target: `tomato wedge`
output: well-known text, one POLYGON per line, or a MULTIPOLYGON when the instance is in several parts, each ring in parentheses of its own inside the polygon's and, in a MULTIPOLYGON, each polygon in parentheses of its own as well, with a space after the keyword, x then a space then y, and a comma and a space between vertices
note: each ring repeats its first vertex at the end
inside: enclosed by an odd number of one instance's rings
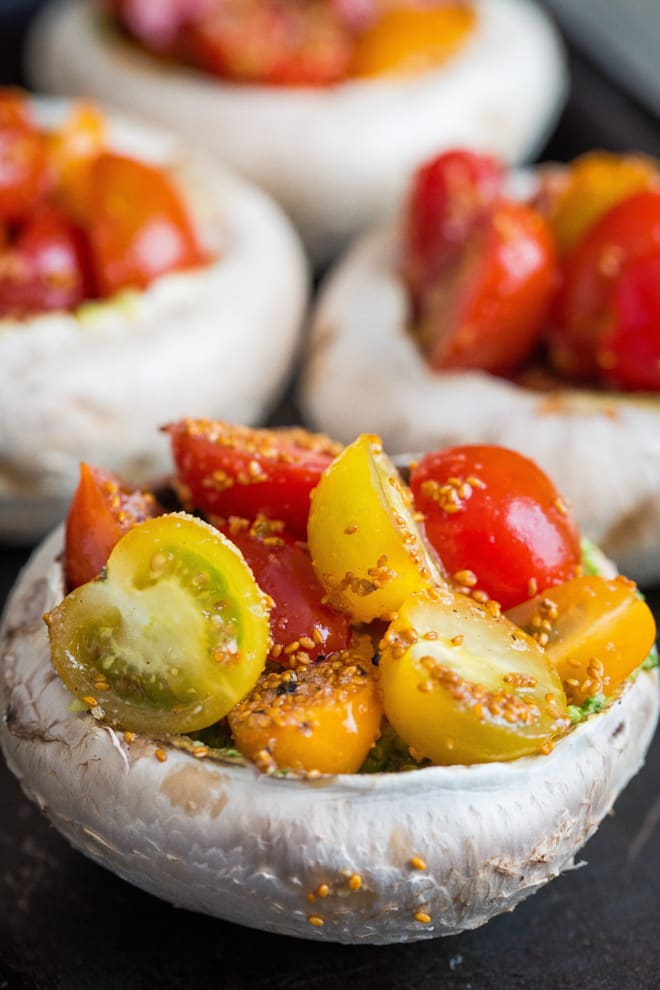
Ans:
POLYGON ((359 655, 343 653, 307 668, 264 675, 252 694, 229 713, 229 724, 239 750, 266 772, 277 768, 328 773, 356 773, 379 735, 382 712, 372 666, 359 655))
POLYGON ((80 467, 80 480, 70 505, 65 527, 65 571, 69 588, 73 589, 94 579, 106 564, 111 551, 125 532, 146 519, 160 514, 162 510, 151 493, 130 488, 115 474, 82 463, 80 467))
POLYGON ((302 429, 258 430, 217 421, 188 419, 165 427, 170 437, 183 506, 200 510, 208 516, 224 519, 233 516, 255 519, 260 515, 283 521, 288 532, 303 541, 306 537, 311 492, 341 447, 324 436, 312 434, 302 429))
POLYGON ((580 705, 589 698, 599 695, 611 696, 617 688, 647 657, 655 641, 656 629, 652 614, 644 601, 640 598, 634 583, 621 576, 611 580, 596 576, 583 576, 555 587, 508 612, 508 618, 543 645, 547 656, 559 674, 570 703, 580 705))
POLYGON ((416 508, 423 513, 426 535, 449 573, 461 584, 482 590, 506 610, 550 586, 568 580, 577 574, 580 564, 580 544, 578 530, 570 509, 548 477, 531 461, 516 452, 495 446, 467 445, 425 455, 411 470, 410 483, 416 508))
POLYGON ((363 434, 339 455, 321 479, 313 494, 308 529, 308 541, 314 567, 333 605, 347 612, 354 620, 367 622, 391 614, 412 592, 443 581, 438 562, 425 542, 413 515, 409 492, 400 480, 397 470, 383 451, 380 438, 363 434))
POLYGON ((145 733, 188 732, 207 727, 225 715, 255 685, 268 653, 269 627, 267 602, 237 548, 214 528, 195 518, 179 513, 160 516, 136 525, 123 536, 110 555, 104 576, 75 590, 46 616, 53 664, 69 690, 112 724, 145 733))
POLYGON ((307 548, 282 532, 282 524, 261 517, 251 524, 246 520, 233 518, 222 530, 239 549, 249 565, 260 587, 273 601, 270 617, 272 646, 269 658, 284 666, 295 667, 323 658, 328 654, 348 647, 351 639, 351 627, 345 615, 324 603, 325 590, 316 575, 307 548))
POLYGON ((439 764, 468 764, 513 759, 549 749, 553 738, 568 726, 565 696, 558 676, 539 645, 504 617, 494 618, 466 597, 438 588, 413 595, 401 608, 385 634, 381 647, 379 674, 385 714, 400 736, 419 755, 439 764))

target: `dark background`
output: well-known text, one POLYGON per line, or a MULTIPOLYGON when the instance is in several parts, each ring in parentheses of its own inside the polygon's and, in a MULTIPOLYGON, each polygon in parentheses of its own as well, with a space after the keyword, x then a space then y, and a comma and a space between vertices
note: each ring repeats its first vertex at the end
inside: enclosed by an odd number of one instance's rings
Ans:
MULTIPOLYGON (((360 987, 481 990, 492 988, 566 990, 660 990, 660 738, 656 738, 644 770, 629 786, 584 852, 588 866, 560 877, 509 915, 499 917, 477 932, 405 946, 345 948, 263 934, 177 910, 133 888, 73 852, 23 794, 0 760, 0 990, 127 990, 216 987, 237 990, 331 988, 352 983, 360 987)), ((573 86, 569 104, 542 158, 567 159, 593 146, 621 150, 636 148, 660 156, 660 127, 642 99, 633 99, 597 67, 583 48, 569 41, 573 86)), ((21 82, 20 46, 28 16, 39 0, 0 0, 0 82, 21 82)), ((0 607, 29 551, 0 547, 0 607)), ((286 401, 275 415, 279 422, 296 420, 296 409, 286 401)), ((656 616, 660 617, 659 588, 648 595, 656 616)))

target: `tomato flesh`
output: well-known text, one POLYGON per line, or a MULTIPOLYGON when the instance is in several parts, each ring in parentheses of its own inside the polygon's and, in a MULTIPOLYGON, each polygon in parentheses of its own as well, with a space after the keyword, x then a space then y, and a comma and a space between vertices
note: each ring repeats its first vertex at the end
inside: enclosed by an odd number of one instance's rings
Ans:
POLYGON ((65 528, 65 571, 69 588, 73 589, 90 581, 98 575, 106 564, 112 550, 124 533, 138 523, 161 513, 161 509, 153 495, 145 491, 133 490, 126 486, 116 474, 92 467, 83 463, 80 467, 80 480, 70 505, 65 528))
POLYGON ((464 150, 453 150, 439 155, 421 167, 414 176, 404 215, 404 273, 415 307, 419 308, 422 298, 449 263, 460 251, 467 238, 483 219, 500 194, 503 181, 503 168, 495 159, 464 150))
POLYGON ((351 627, 345 615, 324 603, 325 590, 316 576, 307 548, 282 532, 278 524, 262 518, 251 525, 247 521, 234 518, 221 530, 240 550, 250 567, 260 587, 274 602, 270 615, 272 647, 269 657, 284 666, 295 667, 324 657, 328 654, 348 647, 351 639, 351 627))
POLYGON ((347 612, 354 620, 367 622, 394 612, 412 592, 443 581, 437 561, 425 542, 413 516, 409 492, 402 483, 396 469, 384 453, 379 437, 363 435, 341 453, 324 474, 313 493, 308 528, 308 541, 314 567, 333 605, 347 612))
POLYGON ((436 369, 472 368, 502 374, 515 370, 531 353, 539 341, 552 296, 555 274, 554 249, 548 226, 540 215, 525 205, 500 201, 471 232, 451 265, 440 274, 436 283, 424 298, 416 331, 421 345, 431 366, 436 369))
POLYGON ((611 580, 596 576, 584 576, 554 587, 508 612, 508 618, 536 639, 544 648, 546 654, 561 678, 570 703, 580 705, 589 698, 599 695, 611 696, 618 687, 647 657, 655 641, 656 629, 653 616, 645 602, 640 599, 635 584, 622 576, 611 580))
POLYGON ((425 455, 411 470, 410 483, 416 508, 423 513, 426 535, 449 573, 461 584, 468 580, 507 610, 539 591, 574 577, 580 565, 580 544, 577 526, 567 505, 546 475, 532 462, 516 452, 494 446, 467 445, 425 455))
POLYGON ((137 524, 122 537, 109 556, 105 576, 75 589, 47 617, 53 664, 69 689, 108 721, 129 730, 149 732, 188 732, 203 728, 223 717, 255 684, 267 657, 269 629, 267 604, 240 552, 210 525, 184 514, 169 514, 137 524))
POLYGON ((97 280, 103 295, 109 296, 124 288, 144 289, 158 276, 165 273, 202 264, 204 258, 190 220, 177 192, 166 175, 159 168, 119 155, 106 152, 94 158, 89 177, 90 203, 90 238, 97 280))
POLYGON ((399 610, 381 644, 379 674, 385 714, 398 733, 419 758, 425 757, 438 764, 468 764, 512 759, 548 750, 554 737, 568 726, 565 696, 558 676, 536 642, 503 617, 494 618, 466 597, 438 588, 413 595, 399 610))
POLYGON ((379 735, 382 711, 371 666, 358 655, 342 652, 308 668, 264 675, 253 693, 229 713, 229 724, 239 750, 264 770, 271 771, 277 768, 328 773, 356 773, 379 735))
POLYGON ((284 522, 287 532, 299 539, 306 539, 311 492, 318 483, 322 474, 341 448, 324 437, 298 428, 278 430, 257 430, 216 421, 187 419, 168 427, 183 506, 200 510, 210 518, 244 517, 253 520, 260 514, 284 522))

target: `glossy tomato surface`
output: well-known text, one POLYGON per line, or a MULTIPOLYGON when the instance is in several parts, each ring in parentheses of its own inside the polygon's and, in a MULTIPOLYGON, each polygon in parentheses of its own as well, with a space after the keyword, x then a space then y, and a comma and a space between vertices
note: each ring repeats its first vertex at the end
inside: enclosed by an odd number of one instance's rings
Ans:
POLYGON ((331 652, 348 648, 351 636, 351 628, 346 616, 324 604, 325 590, 316 575, 308 549, 262 519, 251 525, 245 520, 233 519, 222 531, 240 550, 250 567, 260 587, 273 601, 270 615, 272 646, 269 657, 284 666, 294 666, 311 661, 315 661, 331 652))
POLYGON ((188 419, 168 426, 182 502, 186 507, 200 510, 210 517, 226 518, 236 516, 254 519, 260 514, 284 522, 287 532, 299 539, 306 539, 311 491, 341 448, 324 436, 312 434, 300 428, 277 430, 258 430, 217 421, 188 419))
POLYGON ((598 358, 599 348, 614 319, 613 308, 617 285, 624 270, 633 262, 660 251, 660 189, 652 189, 629 197, 604 214, 566 257, 562 270, 562 282, 549 335, 551 360, 560 371, 578 378, 598 378, 601 368, 598 358))
POLYGON ((426 534, 448 572, 460 584, 481 590, 504 608, 512 607, 546 588, 574 577, 580 565, 580 546, 578 530, 569 507, 547 476, 531 461, 516 452, 499 447, 474 445, 451 448, 424 456, 412 469, 410 481, 415 505, 424 515, 426 534))
POLYGON ((94 160, 90 175, 89 225, 95 272, 102 294, 108 296, 124 288, 143 289, 158 276, 171 271, 195 266, 205 260, 192 225, 178 192, 163 171, 153 166, 106 151, 94 160))
POLYGON ((117 475, 82 463, 80 473, 80 480, 68 512, 65 531, 65 569, 68 586, 74 588, 95 578, 106 564, 111 551, 122 536, 136 524, 162 512, 153 495, 139 490, 132 490, 123 483, 117 475))
POLYGON ((621 274, 613 295, 611 323, 601 338, 598 349, 598 360, 604 381, 621 389, 660 391, 660 248, 655 253, 630 262, 621 274))
POLYGON ((0 252, 0 317, 24 317, 44 312, 73 310, 86 299, 94 295, 94 281, 88 240, 83 230, 69 219, 65 213, 55 207, 43 205, 39 207, 23 225, 15 241, 0 252))
POLYGON ((549 229, 540 214, 523 204, 501 201, 490 212, 487 217, 474 227, 452 264, 444 270, 424 299, 418 327, 419 340, 432 367, 439 369, 473 368, 500 374, 515 370, 534 349, 540 337, 551 300, 555 279, 555 252, 549 229))

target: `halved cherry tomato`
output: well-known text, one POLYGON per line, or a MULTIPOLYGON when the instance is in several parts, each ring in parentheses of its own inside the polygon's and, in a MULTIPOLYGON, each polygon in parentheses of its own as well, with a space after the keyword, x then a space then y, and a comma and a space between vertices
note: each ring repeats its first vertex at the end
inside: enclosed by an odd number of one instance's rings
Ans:
POLYGON ((439 588, 415 594, 403 604, 382 640, 379 668, 379 680, 386 716, 404 741, 419 755, 439 764, 468 764, 513 759, 548 749, 554 737, 568 726, 565 697, 559 677, 536 642, 503 617, 494 618, 465 596, 439 588))
POLYGON ((15 87, 0 87, 0 129, 8 127, 23 127, 33 130, 34 126, 30 105, 22 89, 15 87))
POLYGON ((514 370, 533 350, 538 340, 547 315, 555 280, 555 254, 550 231, 541 215, 523 204, 500 201, 483 221, 472 230, 453 264, 442 272, 433 288, 428 291, 422 304, 417 334, 431 366, 437 369, 458 368, 475 368, 495 373, 506 373, 514 370))
POLYGON ((614 291, 612 306, 612 322, 601 338, 597 351, 597 358, 603 380, 616 387, 632 390, 660 391, 660 248, 657 253, 630 262, 623 270, 614 291))
POLYGON ((66 214, 53 206, 39 206, 22 227, 15 242, 0 253, 0 317, 23 317, 42 312, 71 310, 95 294, 88 241, 83 230, 69 220, 66 214))
POLYGON ((493 158, 465 150, 452 150, 439 155, 421 167, 414 176, 404 215, 404 274, 416 307, 420 304, 421 298, 461 249, 469 235, 483 219, 500 194, 503 182, 503 169, 499 162, 493 158))
POLYGON ((443 581, 437 560, 425 543, 412 512, 409 490, 402 484, 396 469, 383 451, 380 438, 363 434, 340 454, 324 474, 313 493, 308 528, 308 541, 314 567, 333 605, 344 610, 356 620, 366 622, 391 614, 412 592, 443 581))
POLYGON ((176 49, 176 42, 183 27, 201 15, 209 7, 208 0, 132 0, 113 0, 108 4, 116 13, 127 30, 132 34, 149 50, 162 54, 173 54, 176 49))
POLYGON ((65 571, 69 588, 73 589, 95 578, 105 566, 112 550, 124 533, 143 520, 160 514, 162 510, 153 495, 146 491, 132 489, 123 483, 117 475, 82 463, 80 467, 80 480, 68 511, 65 532, 65 571))
MULTIPOLYGON (((0 126, 0 222, 16 223, 26 218, 43 197, 48 187, 49 179, 45 139, 36 129, 23 123, 7 123, 0 126)), ((14 115, 14 110, 6 107, 5 112, 11 119, 14 115)), ((0 118, 3 113, 0 106, 0 118)))
POLYGON ((264 666, 268 650, 269 622, 266 600, 237 548, 214 528, 196 518, 178 512, 142 522, 128 531, 111 551, 105 575, 73 591, 46 616, 54 666, 68 688, 91 708, 99 709, 105 719, 124 728, 151 733, 196 731, 222 718, 253 687, 264 666))
POLYGON ((560 254, 567 254, 596 221, 618 203, 643 190, 658 184, 660 177, 657 162, 640 154, 618 154, 602 151, 593 151, 582 155, 566 166, 551 166, 540 171, 541 187, 535 201, 538 208, 549 221, 560 254))
POLYGON ((47 135, 49 162, 53 173, 54 193, 58 202, 66 208, 70 215, 84 221, 93 218, 90 183, 93 162, 105 147, 106 139, 106 124, 104 116, 93 104, 81 103, 74 107, 66 120, 58 129, 47 135))
POLYGON ((187 419, 167 427, 177 471, 182 502, 188 508, 196 508, 210 517, 226 518, 233 515, 253 519, 261 514, 284 522, 288 533, 300 539, 306 538, 311 491, 341 448, 324 436, 312 434, 302 429, 258 430, 217 421, 187 419))
POLYGON ((478 588, 507 609, 558 583, 569 580, 577 574, 580 564, 580 546, 578 530, 571 511, 550 480, 536 464, 516 452, 495 446, 467 445, 425 455, 411 470, 410 483, 416 508, 424 514, 426 535, 448 571, 460 585, 478 588))
POLYGON ((142 162, 107 152, 96 157, 91 167, 89 182, 90 194, 90 237, 97 279, 103 295, 108 296, 124 288, 146 288, 158 275, 200 264, 204 259, 192 225, 178 192, 162 170, 142 162))
POLYGON ((338 14, 326 0, 305 0, 298 2, 275 0, 245 0, 240 4, 212 6, 182 28, 178 44, 180 54, 207 72, 239 82, 273 85, 326 85, 340 80, 346 75, 352 54, 352 39, 338 14))
POLYGON ((422 71, 441 64, 459 49, 475 25, 476 15, 472 7, 463 3, 446 2, 436 6, 404 6, 387 9, 375 22, 358 36, 350 70, 351 76, 368 77, 391 73, 400 73, 422 71))
POLYGON ((611 325, 613 301, 617 283, 624 269, 632 262, 660 251, 660 188, 636 194, 613 207, 593 226, 568 255, 563 266, 562 285, 557 299, 549 336, 551 360, 558 370, 577 378, 597 378, 600 372, 597 354, 603 337, 611 325))
POLYGON ((379 735, 382 711, 371 666, 358 655, 342 652, 310 667, 265 675, 252 693, 229 713, 229 724, 238 749, 265 771, 281 768, 328 773, 354 773, 358 770, 379 735))
POLYGON ((270 615, 272 647, 269 657, 284 666, 296 667, 350 646, 351 628, 345 615, 324 604, 325 590, 316 576, 308 550, 282 531, 282 525, 262 517, 250 525, 249 521, 233 518, 222 530, 240 550, 250 567, 260 587, 274 602, 270 615))
POLYGON ((656 629, 653 616, 645 602, 640 599, 634 583, 621 576, 611 580, 596 576, 584 576, 556 586, 507 613, 509 619, 536 639, 544 647, 546 655, 561 677, 569 702, 580 705, 588 698, 598 695, 610 696, 625 679, 645 660, 655 641, 656 629))

